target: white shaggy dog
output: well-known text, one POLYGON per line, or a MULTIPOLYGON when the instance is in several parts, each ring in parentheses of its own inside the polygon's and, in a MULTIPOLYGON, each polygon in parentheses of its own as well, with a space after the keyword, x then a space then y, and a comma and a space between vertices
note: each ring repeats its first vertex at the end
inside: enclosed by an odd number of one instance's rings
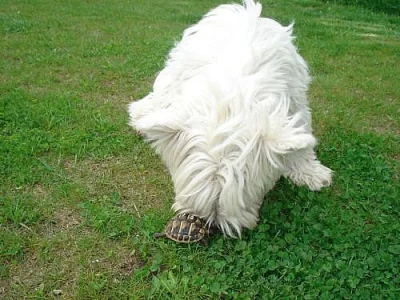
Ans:
POLYGON ((131 103, 129 107, 130 125, 146 136, 169 169, 173 180, 176 197, 173 210, 177 212, 188 212, 205 219, 208 224, 216 224, 227 236, 240 236, 242 228, 252 228, 257 225, 259 209, 265 195, 282 175, 291 179, 297 185, 306 185, 312 190, 318 190, 331 183, 331 170, 318 162, 313 148, 317 144, 311 128, 311 117, 306 94, 310 79, 306 64, 292 43, 292 26, 284 27, 270 19, 260 17, 261 5, 251 0, 245 0, 243 5, 222 5, 209 12, 199 23, 185 30, 182 39, 170 53, 165 67, 156 78, 152 92, 142 100, 131 103))

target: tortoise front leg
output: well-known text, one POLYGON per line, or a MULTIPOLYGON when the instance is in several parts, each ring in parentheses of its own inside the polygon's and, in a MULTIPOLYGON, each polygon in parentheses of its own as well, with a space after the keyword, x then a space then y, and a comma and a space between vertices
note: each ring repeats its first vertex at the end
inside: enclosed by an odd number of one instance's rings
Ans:
POLYGON ((155 238, 166 237, 166 234, 164 233, 154 233, 153 236, 155 238))

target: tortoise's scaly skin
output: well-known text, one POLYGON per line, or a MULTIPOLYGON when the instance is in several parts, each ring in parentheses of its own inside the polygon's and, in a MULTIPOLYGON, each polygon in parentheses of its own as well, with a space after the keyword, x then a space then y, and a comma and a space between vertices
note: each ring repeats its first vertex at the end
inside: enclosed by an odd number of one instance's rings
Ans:
POLYGON ((176 242, 181 243, 193 243, 202 240, 207 232, 207 230, 202 219, 194 215, 183 213, 179 214, 170 220, 165 228, 163 233, 155 233, 154 236, 155 238, 160 237, 166 237, 176 242))

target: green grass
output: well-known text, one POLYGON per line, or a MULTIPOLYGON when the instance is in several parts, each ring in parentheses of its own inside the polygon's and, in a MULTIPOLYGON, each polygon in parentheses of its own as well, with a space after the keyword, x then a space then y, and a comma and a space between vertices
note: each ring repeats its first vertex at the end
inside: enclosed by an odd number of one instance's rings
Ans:
POLYGON ((160 230, 172 215, 170 208, 174 196, 171 181, 159 158, 127 125, 126 104, 149 93, 156 72, 162 68, 165 56, 184 29, 221 1, 49 1, 3 0, 0 10, 1 53, 0 94, 0 299, 34 299, 53 298, 59 289, 64 299, 149 299, 400 299, 400 209, 399 160, 400 128, 399 107, 400 91, 398 87, 400 42, 400 21, 399 17, 314 0, 288 1, 266 1, 264 13, 285 24, 295 20, 296 43, 310 66, 314 79, 310 92, 315 132, 319 139, 318 155, 323 163, 335 170, 334 185, 316 194, 282 179, 267 196, 258 227, 252 231, 245 231, 241 240, 225 239, 217 234, 209 239, 208 245, 179 245, 167 240, 153 240, 152 233, 160 230))
POLYGON ((386 12, 384 13, 400 16, 400 3, 396 0, 331 0, 333 1, 326 0, 321 0, 325 2, 329 2, 337 4, 346 4, 346 5, 362 7, 375 11, 380 12, 386 12))

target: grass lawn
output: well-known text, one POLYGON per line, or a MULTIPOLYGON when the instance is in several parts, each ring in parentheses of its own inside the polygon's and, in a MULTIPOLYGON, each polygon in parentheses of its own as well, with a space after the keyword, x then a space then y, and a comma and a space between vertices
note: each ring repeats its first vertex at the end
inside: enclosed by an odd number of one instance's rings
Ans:
POLYGON ((174 195, 169 175, 149 146, 127 126, 126 106, 129 102, 142 97, 150 91, 156 72, 162 68, 165 56, 186 27, 222 1, 101 0, 93 1, 71 0, 2 0, 0 8, 1 53, 0 94, 0 299, 149 299, 400 299, 400 86, 400 18, 353 7, 340 6, 314 0, 284 1, 264 1, 264 14, 286 24, 295 20, 296 44, 309 64, 314 80, 309 92, 315 131, 319 139, 318 154, 321 161, 335 171, 334 185, 316 194, 282 179, 267 196, 258 227, 252 231, 246 231, 241 240, 227 239, 217 234, 209 239, 208 245, 180 245, 168 240, 151 238, 153 232, 160 231, 173 214, 170 209, 174 195))

